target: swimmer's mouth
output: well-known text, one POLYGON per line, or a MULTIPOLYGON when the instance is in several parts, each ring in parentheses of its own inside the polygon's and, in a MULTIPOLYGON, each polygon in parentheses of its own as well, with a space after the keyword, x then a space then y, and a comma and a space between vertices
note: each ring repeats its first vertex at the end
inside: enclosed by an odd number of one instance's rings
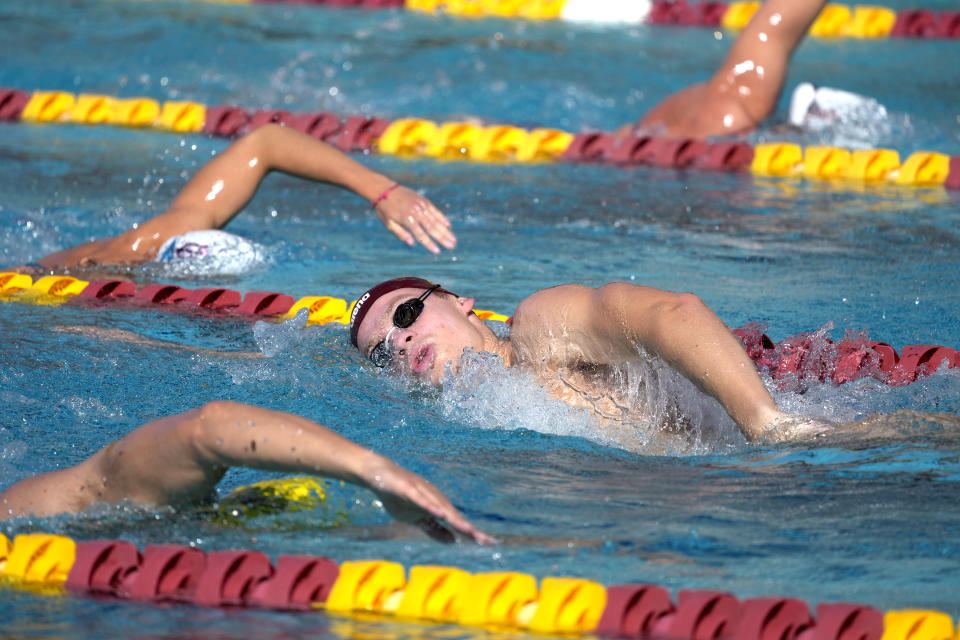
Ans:
POLYGON ((435 351, 432 344, 423 344, 412 355, 410 361, 410 365, 413 372, 420 373, 427 371, 431 368, 435 355, 435 351))

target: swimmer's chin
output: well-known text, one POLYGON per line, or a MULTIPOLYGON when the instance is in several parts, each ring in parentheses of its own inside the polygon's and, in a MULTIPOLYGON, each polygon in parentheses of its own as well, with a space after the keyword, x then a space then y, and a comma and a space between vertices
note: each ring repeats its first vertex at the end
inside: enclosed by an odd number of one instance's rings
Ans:
POLYGON ((475 351, 471 348, 466 348, 457 360, 437 361, 435 352, 426 357, 433 358, 431 366, 421 372, 413 371, 405 367, 408 376, 424 383, 428 383, 436 387, 442 387, 446 384, 452 384, 455 378, 463 371, 464 359, 470 359, 479 355, 482 359, 485 356, 499 361, 502 366, 507 367, 501 355, 483 351, 475 351))

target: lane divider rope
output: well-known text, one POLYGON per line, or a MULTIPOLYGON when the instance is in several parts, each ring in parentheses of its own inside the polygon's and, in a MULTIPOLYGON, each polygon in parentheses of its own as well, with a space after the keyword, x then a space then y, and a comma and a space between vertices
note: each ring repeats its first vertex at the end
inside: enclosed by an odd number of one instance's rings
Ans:
POLYGON ((777 142, 754 145, 741 142, 707 142, 699 140, 617 135, 603 132, 572 133, 548 128, 525 129, 507 125, 480 126, 464 122, 436 123, 425 119, 405 118, 392 121, 368 116, 341 117, 327 112, 300 113, 271 109, 249 111, 232 105, 208 107, 199 103, 180 101, 157 102, 147 98, 118 99, 109 96, 51 91, 26 91, 0 88, 0 121, 36 123, 79 123, 142 127, 186 133, 202 133, 232 139, 267 123, 281 123, 329 143, 346 152, 378 152, 396 155, 487 162, 550 162, 591 163, 625 168, 645 166, 663 169, 750 172, 757 176, 828 181, 834 184, 887 184, 960 190, 960 157, 926 151, 915 151, 902 161, 898 152, 891 149, 847 150, 839 147, 807 146, 777 142))
MULTIPOLYGON (((558 19, 576 22, 640 23, 739 30, 746 26, 761 3, 756 1, 730 2, 667 0, 598 3, 584 0, 206 0, 208 1, 247 4, 274 4, 280 2, 315 5, 335 8, 352 7, 368 9, 404 9, 423 13, 452 15, 467 18, 495 17, 534 20, 551 20, 558 19)), ((919 9, 896 10, 881 6, 831 3, 826 5, 810 28, 810 36, 825 38, 960 38, 960 11, 919 9)))
POLYGON ((377 615, 408 621, 451 623, 502 631, 517 630, 557 635, 637 638, 654 636, 676 640, 715 638, 743 640, 954 640, 960 633, 950 615, 936 610, 881 610, 860 604, 820 603, 812 614, 806 601, 782 597, 760 597, 741 600, 729 593, 709 590, 680 590, 674 602, 665 587, 642 583, 607 586, 585 578, 545 577, 538 584, 534 575, 518 572, 470 573, 451 566, 411 566, 408 572, 401 564, 383 560, 334 561, 321 556, 278 555, 275 565, 265 553, 254 550, 209 551, 176 544, 147 545, 142 552, 132 543, 121 540, 76 541, 65 536, 42 533, 17 534, 12 543, 0 533, 0 576, 7 584, 47 592, 171 604, 185 603, 206 607, 244 607, 302 611, 321 609, 336 616, 377 615))
MULTIPOLYGON (((116 303, 132 305, 154 305, 173 310, 189 310, 204 309, 211 312, 277 319, 290 319, 306 308, 309 324, 337 323, 347 325, 355 302, 328 296, 307 296, 297 299, 290 295, 276 292, 254 291, 245 294, 226 288, 187 289, 175 285, 156 283, 137 287, 135 283, 121 280, 84 281, 70 276, 46 275, 34 281, 29 275, 0 271, 0 301, 16 301, 53 307, 74 300, 90 303, 116 303)), ((856 337, 835 342, 818 336, 816 332, 802 333, 775 343, 764 333, 761 325, 750 324, 732 331, 738 336, 757 367, 782 383, 794 380, 839 384, 867 377, 895 386, 909 384, 944 367, 960 367, 960 351, 941 345, 906 345, 900 353, 887 343, 856 337)), ((474 310, 482 320, 506 322, 509 317, 492 311, 474 310)))

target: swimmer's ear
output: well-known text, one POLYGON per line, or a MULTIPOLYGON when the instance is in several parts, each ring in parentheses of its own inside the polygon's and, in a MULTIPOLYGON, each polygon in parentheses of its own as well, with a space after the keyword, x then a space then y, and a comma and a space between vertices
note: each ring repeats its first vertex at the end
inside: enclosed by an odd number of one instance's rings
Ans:
POLYGON ((468 314, 472 312, 475 301, 475 298, 469 298, 457 297, 457 303, 465 315, 470 315, 468 314))

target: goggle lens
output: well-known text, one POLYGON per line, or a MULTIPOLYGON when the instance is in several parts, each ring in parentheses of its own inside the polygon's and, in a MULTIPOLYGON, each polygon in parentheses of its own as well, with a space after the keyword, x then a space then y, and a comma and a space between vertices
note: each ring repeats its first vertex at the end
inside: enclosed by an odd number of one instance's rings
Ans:
MULTIPOLYGON (((398 305, 393 315, 393 324, 395 328, 402 329, 409 328, 419 317, 423 311, 425 299, 436 290, 440 288, 440 285, 434 285, 417 298, 411 298, 398 305)), ((368 357, 375 367, 383 368, 389 365, 394 359, 394 354, 386 338, 376 344, 370 352, 368 357)))

